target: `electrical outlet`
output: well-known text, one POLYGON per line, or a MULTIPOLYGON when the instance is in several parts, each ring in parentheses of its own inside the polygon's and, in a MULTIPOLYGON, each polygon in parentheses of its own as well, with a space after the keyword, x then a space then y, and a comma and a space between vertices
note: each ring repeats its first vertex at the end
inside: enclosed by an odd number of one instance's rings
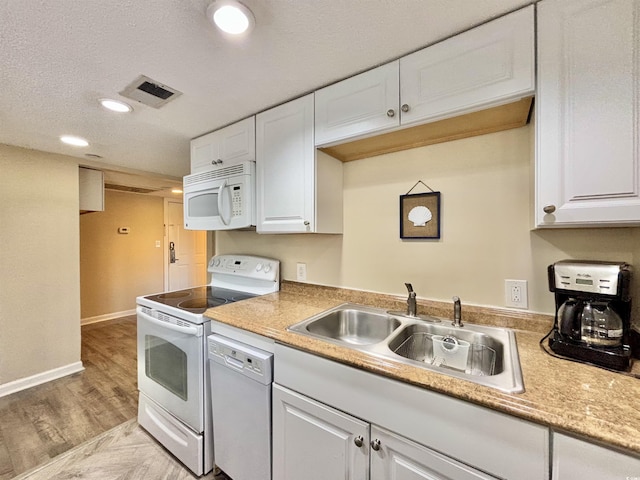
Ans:
POLYGON ((296 277, 298 282, 305 282, 307 278, 307 276, 306 263, 297 263, 297 273, 296 277))
POLYGON ((511 280, 507 279, 505 282, 505 305, 509 307, 521 308, 524 309, 528 308, 528 303, 527 280, 511 280))

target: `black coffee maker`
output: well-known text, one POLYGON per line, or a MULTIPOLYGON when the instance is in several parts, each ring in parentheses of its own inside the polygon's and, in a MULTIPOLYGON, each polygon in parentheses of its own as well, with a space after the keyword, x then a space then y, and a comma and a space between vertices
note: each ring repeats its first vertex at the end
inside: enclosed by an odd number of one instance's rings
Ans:
POLYGON ((630 285, 631 277, 631 267, 624 263, 572 260, 562 260, 548 267, 549 288, 555 295, 556 310, 554 328, 549 338, 549 346, 555 354, 619 371, 626 370, 631 366, 631 349, 629 345, 629 337, 631 310, 630 285))

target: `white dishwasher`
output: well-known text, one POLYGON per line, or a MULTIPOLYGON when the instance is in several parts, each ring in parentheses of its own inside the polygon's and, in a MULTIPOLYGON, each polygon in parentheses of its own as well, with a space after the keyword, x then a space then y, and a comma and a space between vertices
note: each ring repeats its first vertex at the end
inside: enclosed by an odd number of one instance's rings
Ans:
POLYGON ((215 334, 208 337, 208 356, 210 363, 210 368, 213 415, 214 456, 216 465, 234 480, 271 480, 271 399, 273 375, 273 354, 220 335, 215 334))

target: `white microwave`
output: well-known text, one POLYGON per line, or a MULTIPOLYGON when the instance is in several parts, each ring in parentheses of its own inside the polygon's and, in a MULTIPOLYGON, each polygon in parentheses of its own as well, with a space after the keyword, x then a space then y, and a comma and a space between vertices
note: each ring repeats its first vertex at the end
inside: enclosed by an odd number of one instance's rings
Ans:
POLYGON ((245 161, 233 165, 216 167, 206 171, 196 173, 183 177, 184 207, 184 223, 185 229, 194 230, 226 230, 243 228, 254 226, 256 222, 255 203, 255 161, 245 161))

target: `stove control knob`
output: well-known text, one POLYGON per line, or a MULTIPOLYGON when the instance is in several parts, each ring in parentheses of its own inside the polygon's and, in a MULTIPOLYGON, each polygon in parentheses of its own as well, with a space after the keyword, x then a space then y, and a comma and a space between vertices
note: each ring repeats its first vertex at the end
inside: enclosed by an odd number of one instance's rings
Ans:
POLYGON ((271 269, 271 265, 270 264, 266 264, 264 267, 264 273, 268 273, 271 269))
POLYGON ((256 271, 258 271, 258 272, 262 270, 263 268, 263 267, 262 263, 258 263, 256 267, 256 271))

